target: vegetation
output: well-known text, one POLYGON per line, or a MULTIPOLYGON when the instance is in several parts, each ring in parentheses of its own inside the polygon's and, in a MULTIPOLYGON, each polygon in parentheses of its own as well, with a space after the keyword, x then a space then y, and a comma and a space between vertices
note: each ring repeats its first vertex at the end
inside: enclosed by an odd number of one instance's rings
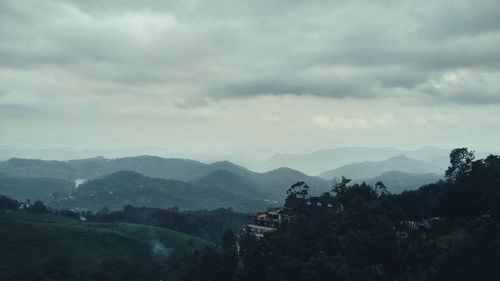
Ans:
MULTIPOLYGON (((122 171, 101 178, 83 183, 76 189, 72 192, 72 196, 51 202, 50 206, 56 209, 70 209, 91 210, 95 211, 100 210, 103 206, 107 206, 112 210, 120 210, 126 205, 142 206, 147 207, 166 208, 176 206, 184 210, 209 209, 214 209, 222 207, 230 207, 242 211, 249 211, 267 207, 268 203, 265 202, 263 198, 258 199, 254 197, 250 198, 240 194, 215 188, 199 186, 175 180, 171 180, 158 178, 152 178, 130 171, 122 171)), ((235 185, 234 189, 240 188, 235 185)))
POLYGON ((347 179, 336 182, 334 197, 344 205, 344 212, 338 213, 334 212, 318 216, 299 215, 291 222, 257 240, 247 234, 241 235, 239 255, 230 250, 232 246, 225 246, 219 249, 209 248, 199 253, 195 263, 184 276, 184 280, 441 280, 497 280, 500 270, 497 265, 500 255, 500 171, 500 156, 490 156, 483 160, 469 161, 471 154, 465 149, 460 154, 459 161, 452 161, 450 166, 454 173, 448 173, 448 180, 425 186, 416 191, 411 191, 396 195, 391 195, 383 191, 383 184, 373 187, 363 183, 348 185, 347 179), (228 262, 235 259, 239 262, 228 262))
MULTIPOLYGON (((132 171, 143 175, 147 177, 177 180, 188 184, 193 183, 214 188, 220 188, 227 185, 228 177, 230 172, 232 178, 237 178, 238 185, 232 188, 240 186, 251 189, 254 193, 246 191, 246 195, 252 194, 252 198, 280 200, 287 186, 299 181, 307 181, 317 193, 325 191, 328 187, 328 182, 320 178, 308 176, 298 171, 286 168, 282 168, 264 173, 257 173, 227 161, 216 162, 208 164, 186 159, 164 158, 152 156, 138 156, 114 159, 108 159, 101 157, 88 159, 64 161, 48 161, 32 159, 23 159, 15 158, 5 161, 0 161, 0 172, 11 177, 46 177, 70 180, 83 179, 91 180, 122 171, 132 171), (225 171, 224 177, 221 176, 221 170, 225 171)), ((233 191, 238 194, 245 193, 245 189, 233 191)))
MULTIPOLYGON (((220 243, 225 230, 230 229, 236 231, 247 222, 247 215, 228 209, 221 208, 213 210, 179 211, 177 208, 165 209, 125 206, 123 210, 109 213, 102 210, 95 214, 88 212, 85 214, 86 220, 97 222, 125 222, 138 224, 158 226, 178 231, 208 240, 215 243, 220 243)), ((79 214, 65 211, 64 216, 74 217, 79 214)))
MULTIPOLYGON (((373 185, 352 182, 346 178, 337 179, 329 192, 323 194, 342 206, 326 213, 298 213, 289 223, 283 223, 277 231, 265 233, 263 238, 257 239, 247 230, 236 233, 237 226, 243 222, 243 215, 224 209, 208 211, 180 211, 174 208, 165 209, 125 207, 121 212, 103 208, 98 213, 61 211, 54 214, 40 202, 25 204, 0 196, 0 280, 193 280, 249 281, 300 280, 388 280, 414 281, 497 280, 500 273, 498 265, 500 257, 500 156, 491 155, 484 159, 474 160, 474 153, 464 148, 452 151, 445 180, 423 186, 417 190, 394 194, 389 193, 384 183, 378 181, 373 185), (78 221, 82 215, 88 222, 78 221)), ((302 181, 290 186, 288 196, 308 197, 308 185, 302 181)), ((116 186, 136 189, 135 174, 126 174, 131 176, 116 186)))
POLYGON ((176 268, 175 261, 181 256, 189 256, 191 252, 210 244, 206 241, 178 232, 163 228, 133 224, 115 223, 85 223, 54 214, 45 214, 14 210, 0 214, 0 280, 158 280, 168 277, 171 268, 176 268))
POLYGON ((68 193, 74 186, 74 182, 68 180, 42 177, 13 177, 0 175, 0 194, 19 200, 23 201, 27 199, 36 200, 47 202, 55 199, 68 193))

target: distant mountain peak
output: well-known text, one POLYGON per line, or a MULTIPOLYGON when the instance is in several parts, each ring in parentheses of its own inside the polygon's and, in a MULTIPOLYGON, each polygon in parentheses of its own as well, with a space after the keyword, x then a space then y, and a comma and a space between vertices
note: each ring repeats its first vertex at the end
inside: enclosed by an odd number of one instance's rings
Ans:
POLYGON ((210 164, 207 166, 213 167, 211 168, 226 170, 234 172, 236 170, 244 171, 248 171, 248 169, 242 166, 240 166, 231 162, 226 160, 221 160, 223 161, 217 161, 210 164))
POLYGON ((395 156, 388 159, 386 160, 395 159, 410 159, 410 158, 403 154, 402 154, 395 156))
POLYGON ((239 166, 227 160, 219 160, 221 161, 216 161, 209 164, 212 165, 226 165, 239 166))
POLYGON ((406 155, 400 154, 400 155, 391 157, 381 161, 368 161, 348 164, 335 169, 326 171, 320 174, 321 177, 327 179, 331 179, 336 177, 345 176, 349 178, 358 180, 376 177, 387 171, 400 171, 408 173, 440 173, 443 171, 439 167, 431 163, 407 157, 406 155))
POLYGON ((353 163, 358 163, 370 161, 380 161, 388 159, 392 157, 403 155, 417 160, 426 161, 445 169, 447 165, 449 152, 448 150, 435 147, 425 147, 412 150, 399 149, 388 147, 373 147, 351 146, 346 146, 329 149, 325 149, 303 154, 292 154, 284 153, 275 155, 262 164, 263 166, 262 170, 269 170, 281 167, 289 167, 303 172, 310 175, 317 175, 324 171, 329 170, 353 163))
POLYGON ((126 170, 121 170, 123 171, 118 171, 104 176, 103 179, 114 178, 144 178, 147 177, 142 174, 134 171, 126 170))
POLYGON ((279 168, 271 170, 265 173, 266 174, 300 174, 305 176, 305 174, 300 171, 293 169, 289 167, 279 167, 279 168))

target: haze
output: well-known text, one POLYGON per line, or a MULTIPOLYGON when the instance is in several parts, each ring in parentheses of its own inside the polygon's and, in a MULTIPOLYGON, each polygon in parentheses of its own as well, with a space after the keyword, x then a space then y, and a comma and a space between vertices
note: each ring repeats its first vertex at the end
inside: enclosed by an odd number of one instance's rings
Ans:
POLYGON ((500 1, 244 1, 36 1, 0 1, 0 144, 10 148, 73 148, 149 152, 144 147, 158 148, 170 156, 203 155, 218 158, 252 159, 285 152, 301 153, 341 146, 357 146, 411 148, 431 145, 446 148, 465 146, 484 151, 499 150, 500 126, 500 1))

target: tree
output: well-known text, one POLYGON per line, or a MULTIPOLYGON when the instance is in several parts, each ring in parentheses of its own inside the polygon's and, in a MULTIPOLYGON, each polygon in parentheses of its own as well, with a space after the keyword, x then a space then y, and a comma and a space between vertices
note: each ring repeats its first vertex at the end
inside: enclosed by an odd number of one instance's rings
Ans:
POLYGON ((49 212, 47 207, 40 201, 36 201, 32 207, 31 206, 30 211, 34 212, 35 213, 47 213, 49 212))
POLYGON ((222 272, 223 277, 227 280, 232 280, 236 271, 238 264, 237 245, 236 236, 231 229, 227 229, 223 234, 222 243, 222 272))
POLYGON ((0 195, 0 210, 14 210, 18 208, 19 207, 19 203, 15 200, 10 199, 7 197, 0 195))
POLYGON ((342 175, 341 179, 336 178, 334 184, 332 187, 332 192, 333 192, 337 195, 342 195, 347 191, 348 187, 348 183, 352 180, 347 178, 343 176, 342 175))
POLYGON ((387 188, 383 182, 379 181, 377 182, 376 182, 375 186, 374 186, 377 193, 380 196, 389 194, 387 188))
POLYGON ((200 260, 198 270, 198 276, 197 280, 227 280, 223 274, 222 269, 223 265, 222 256, 218 250, 214 246, 210 246, 203 249, 200 256, 200 260))
POLYGON ((445 176, 448 182, 452 182, 453 183, 462 180, 471 172, 474 159, 475 159, 474 151, 470 151, 466 148, 457 148, 452 150, 450 154, 450 165, 446 171, 445 176))
POLYGON ((321 194, 320 197, 323 200, 333 199, 334 198, 330 192, 325 192, 321 194))
POLYGON ((236 237, 234 233, 231 229, 226 229, 224 232, 222 239, 222 248, 225 249, 236 249, 236 237))
POLYGON ((103 206, 98 212, 98 214, 103 215, 108 215, 110 212, 110 210, 108 206, 103 206))
POLYGON ((290 186, 286 193, 287 193, 288 197, 296 197, 294 198, 300 197, 304 198, 308 196, 308 191, 310 187, 304 182, 302 181, 300 181, 290 186))

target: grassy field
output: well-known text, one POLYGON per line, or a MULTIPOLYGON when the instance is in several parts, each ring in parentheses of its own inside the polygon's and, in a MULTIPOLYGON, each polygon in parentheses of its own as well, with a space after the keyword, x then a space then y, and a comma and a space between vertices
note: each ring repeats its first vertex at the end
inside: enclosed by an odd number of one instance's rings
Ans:
POLYGON ((10 272, 14 269, 18 271, 25 269, 29 270, 40 269, 46 270, 51 266, 77 268, 97 268, 105 261, 124 261, 138 266, 149 263, 153 260, 160 261, 166 258, 175 251, 190 251, 208 245, 206 241, 175 231, 163 228, 135 224, 115 223, 84 223, 57 215, 49 214, 36 214, 19 211, 0 213, 0 279, 2 273, 10 272))

